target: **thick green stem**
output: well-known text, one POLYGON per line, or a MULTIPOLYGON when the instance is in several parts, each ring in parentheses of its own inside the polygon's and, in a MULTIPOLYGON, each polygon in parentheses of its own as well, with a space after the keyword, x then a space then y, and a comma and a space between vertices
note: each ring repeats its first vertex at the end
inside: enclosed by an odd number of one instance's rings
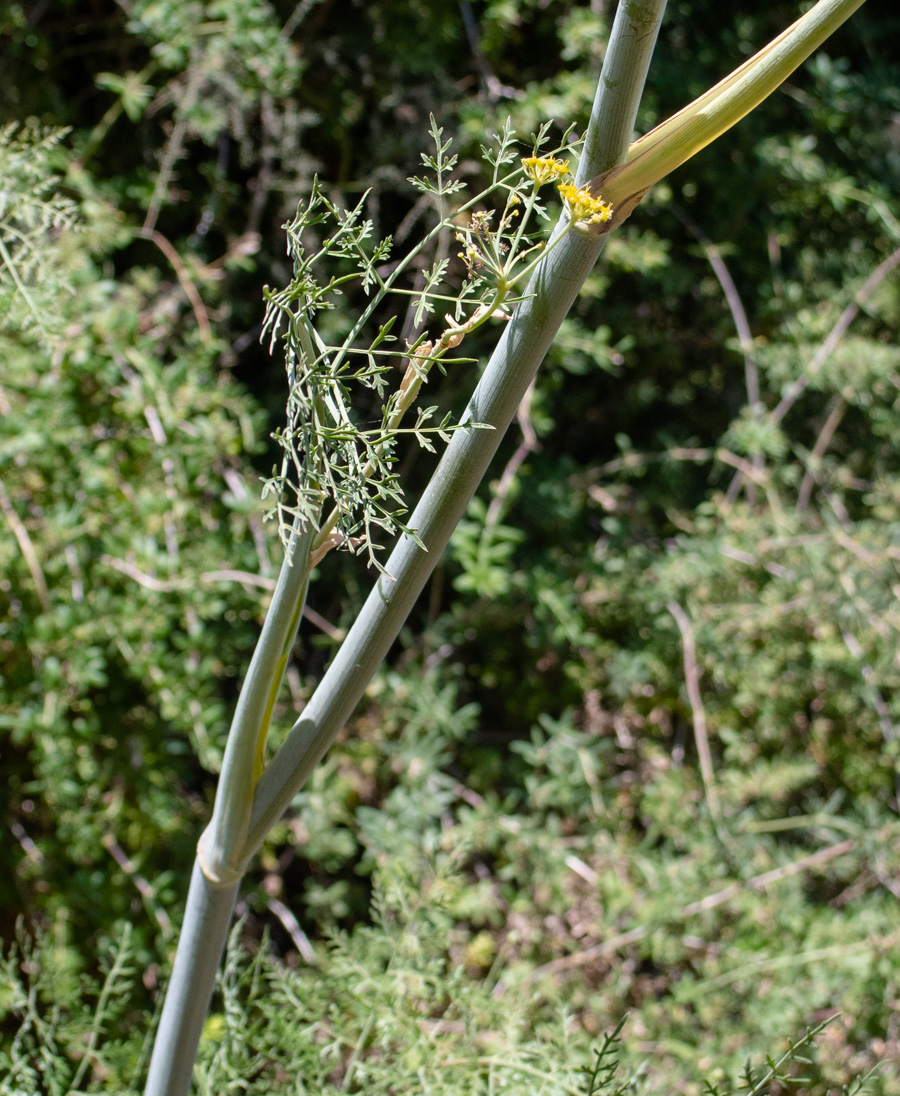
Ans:
MULTIPOLYGON (((538 266, 529 288, 529 297, 519 306, 491 359, 466 411, 465 420, 489 424, 493 429, 456 431, 409 524, 425 545, 424 551, 408 536, 402 537, 350 632, 303 713, 261 777, 254 800, 245 859, 253 855, 350 716, 368 682, 392 644, 466 508, 557 331, 603 247, 603 238, 577 229, 569 232, 538 266)), ((617 12, 600 87, 594 106, 579 175, 588 178, 624 160, 666 0, 625 0, 617 12)))
POLYGON ((629 150, 627 163, 606 173, 607 168, 593 177, 579 170, 579 186, 591 182, 600 189, 605 199, 615 205, 643 192, 705 147, 743 118, 783 83, 794 70, 861 6, 864 0, 820 0, 815 6, 776 38, 721 82, 636 142, 629 150))
POLYGON ((650 61, 654 50, 666 2, 654 3, 644 0, 622 0, 617 11, 609 45, 600 76, 581 158, 576 176, 576 185, 580 187, 589 179, 624 162, 634 129, 638 107, 650 61))
POLYGON ((196 1054, 215 983, 216 972, 222 955, 239 886, 239 879, 223 887, 212 884, 195 860, 184 920, 174 966, 154 1044, 144 1096, 182 1096, 189 1092, 196 1054))
POLYGON ((271 714, 303 608, 308 581, 310 548, 315 531, 311 524, 292 539, 290 555, 285 559, 238 702, 230 731, 212 819, 199 844, 181 935, 150 1063, 145 1096, 185 1096, 189 1092, 193 1066, 242 873, 239 854, 246 837, 252 800, 271 714))

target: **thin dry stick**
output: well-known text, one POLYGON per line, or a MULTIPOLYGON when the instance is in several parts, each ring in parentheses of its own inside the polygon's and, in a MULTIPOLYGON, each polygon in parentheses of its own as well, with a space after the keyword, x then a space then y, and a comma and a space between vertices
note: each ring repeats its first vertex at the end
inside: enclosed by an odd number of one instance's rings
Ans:
POLYGON ((101 839, 102 843, 122 870, 134 884, 157 921, 165 937, 170 938, 172 931, 172 925, 167 913, 156 901, 157 894, 156 889, 138 871, 135 863, 117 843, 113 835, 107 832, 101 839))
POLYGON ((832 439, 835 432, 845 412, 847 405, 843 397, 839 396, 835 401, 827 418, 818 436, 807 463, 807 469, 798 494, 797 507, 798 513, 806 510, 809 504, 813 487, 816 481, 819 464, 832 439))
MULTIPOLYGON (((161 580, 147 574, 129 562, 107 555, 102 555, 101 562, 113 568, 146 588, 159 593, 168 593, 191 588, 195 579, 187 578, 171 580, 161 580)), ((271 578, 239 570, 225 569, 216 571, 202 572, 196 577, 202 582, 235 581, 246 587, 256 587, 272 591, 277 583, 271 578)), ((304 606, 303 617, 332 639, 339 642, 343 639, 344 633, 311 608, 304 606)))
MULTIPOLYGON (((272 564, 261 522, 252 514, 248 514, 247 519, 260 565, 260 574, 267 577, 272 574, 272 564)), ((226 468, 222 476, 234 496, 243 503, 250 503, 250 495, 243 477, 235 468, 226 468)))
POLYGON ((753 352, 753 340, 748 318, 738 291, 718 247, 700 234, 698 238, 723 291, 736 328, 745 366, 745 379, 748 402, 752 407, 760 403, 760 388, 758 370, 753 352))
MULTIPOLYGON (((744 363, 747 399, 755 417, 759 415, 762 409, 758 368, 753 353, 753 339, 746 311, 734 281, 719 249, 703 232, 695 222, 679 209, 673 208, 675 214, 699 242, 722 289, 735 326, 744 363)), ((734 503, 740 485, 734 490, 735 477, 726 497, 726 503, 734 503)), ((753 466, 759 471, 763 465, 763 458, 759 455, 753 458, 753 466)), ((751 488, 748 492, 748 502, 753 506, 755 493, 751 488)))
POLYGON ((789 388, 772 413, 772 421, 777 424, 782 420, 805 389, 834 351, 865 302, 878 286, 900 263, 900 248, 898 248, 875 269, 854 297, 853 302, 846 308, 804 372, 789 388))
POLYGON ((312 965, 316 963, 316 956, 312 945, 290 908, 276 898, 272 897, 267 900, 267 907, 280 922, 291 937, 297 951, 306 963, 312 965))
MULTIPOLYGON (((758 469, 750 462, 720 447, 716 452, 717 459, 738 469, 738 477, 747 477, 762 487, 776 522, 780 527, 783 523, 783 510, 776 490, 772 482, 771 477, 767 475, 765 469, 758 469)), ((734 485, 732 482, 727 495, 732 497, 734 485)))
MULTIPOLYGON (((745 379, 748 403, 755 418, 758 418, 762 410, 758 369, 753 353, 753 341, 748 319, 739 294, 727 266, 716 245, 706 240, 701 235, 699 239, 707 257, 725 295, 737 332, 745 367, 745 379)), ((752 463, 757 472, 762 471, 764 461, 761 455, 754 455, 752 463)), ((748 492, 748 502, 752 507, 755 503, 755 491, 751 488, 748 492)), ((735 501, 737 493, 731 498, 731 485, 725 501, 730 504, 735 501)))
MULTIPOLYGON (((745 882, 733 884, 720 891, 688 904, 665 920, 679 921, 720 906, 748 890, 762 890, 767 886, 848 854, 856 848, 857 839, 847 839, 790 863, 756 876, 745 882)), ((554 960, 537 968, 524 979, 529 982, 542 976, 585 965, 643 939, 661 925, 661 921, 651 925, 644 925, 612 937, 580 952, 554 960)))
POLYGON ((44 858, 39 848, 27 833, 24 828, 19 822, 14 821, 10 823, 10 829, 16 839, 20 845, 27 857, 37 864, 44 864, 44 858))
POLYGON ((717 453, 712 449, 674 447, 663 452, 644 454, 632 451, 596 467, 589 472, 592 477, 597 476, 609 475, 620 471, 640 467, 649 463, 662 462, 668 460, 679 460, 701 462, 715 459, 717 453))
POLYGON ((757 469, 747 460, 723 448, 718 448, 715 452, 715 458, 739 470, 739 474, 747 476, 760 486, 765 487, 767 482, 764 472, 757 469))
MULTIPOLYGON (((879 264, 855 295, 852 302, 844 311, 802 374, 789 387, 771 414, 770 421, 774 424, 780 423, 806 388, 834 351, 859 313, 861 308, 877 287, 900 263, 900 247, 879 264)), ((736 489, 733 482, 729 489, 729 495, 736 489)), ((741 475, 740 471, 735 478, 736 482, 741 475)))
POLYGON ((44 612, 49 612, 50 604, 48 589, 44 575, 35 549, 27 530, 15 510, 3 483, 0 479, 0 507, 16 539, 23 557, 36 587, 41 607, 44 612))
MULTIPOLYGON (((190 75, 185 94, 180 106, 176 105, 177 120, 166 145, 163 161, 155 183, 154 189, 142 229, 143 234, 154 232, 165 194, 171 180, 175 165, 183 152, 184 138, 187 131, 187 113, 193 106, 204 76, 199 64, 190 69, 190 75)), ((192 56, 191 61, 196 61, 192 56)))
POLYGON ((321 0, 301 0, 296 5, 294 10, 291 15, 285 23, 280 33, 280 37, 285 38, 290 38, 293 33, 302 22, 306 16, 321 0))
MULTIPOLYGON (((167 552, 172 569, 178 568, 180 553, 178 532, 175 521, 175 516, 178 500, 178 491, 175 475, 175 464, 171 457, 165 455, 162 460, 167 496, 171 504, 164 520, 164 526, 167 552)), ((144 407, 144 413, 154 441, 159 447, 166 446, 167 438, 159 414, 153 404, 144 407)))
POLYGON ((179 283, 193 310, 201 340, 207 344, 211 338, 211 328, 207 311, 199 293, 190 278, 184 263, 176 250, 166 238, 156 230, 144 228, 139 232, 140 237, 153 242, 163 253, 169 261, 175 273, 179 283))
POLYGON ((720 815, 705 713, 699 686, 699 670, 696 657, 696 645, 692 625, 686 613, 677 602, 671 601, 666 606, 675 620, 682 635, 683 656, 685 677, 688 696, 692 711, 694 734, 708 809, 715 824, 719 822, 720 815))
POLYGON ((260 113, 262 137, 261 165, 254 181, 245 232, 256 233, 260 225, 264 209, 273 188, 277 150, 275 136, 280 128, 278 114, 272 94, 266 91, 261 94, 260 103, 260 113))
POLYGON ((263 576, 240 570, 227 569, 205 572, 199 575, 200 580, 205 582, 222 581, 233 581, 241 583, 246 588, 255 587, 270 590, 274 590, 276 583, 275 579, 267 576, 263 576))
POLYGON ((517 474, 524 460, 538 448, 538 441, 530 417, 530 408, 536 382, 532 381, 517 411, 517 419, 522 435, 522 440, 505 467, 494 492, 494 496, 488 508, 485 519, 485 528, 491 528, 499 521, 508 495, 517 474))

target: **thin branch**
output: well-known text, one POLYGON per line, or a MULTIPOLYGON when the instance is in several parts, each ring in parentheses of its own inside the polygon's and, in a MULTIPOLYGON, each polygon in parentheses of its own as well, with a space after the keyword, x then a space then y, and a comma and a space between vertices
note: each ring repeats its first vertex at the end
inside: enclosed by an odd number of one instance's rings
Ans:
POLYGON ((621 457, 615 458, 589 471, 588 475, 593 476, 610 475, 620 471, 641 467, 649 463, 663 462, 668 460, 689 461, 699 463, 716 459, 717 455, 716 450, 709 448, 696 448, 674 447, 666 451, 655 453, 640 453, 632 450, 621 457))
MULTIPOLYGON (((246 516, 253 539, 260 565, 260 575, 268 577, 272 572, 272 564, 262 524, 257 517, 251 513, 246 516)), ((222 474, 225 481, 235 498, 244 503, 250 502, 250 495, 243 477, 236 469, 227 467, 222 474)))
POLYGON ((489 103, 494 106, 500 98, 524 99, 524 91, 502 83, 493 70, 481 44, 477 26, 469 0, 460 0, 459 4, 467 37, 475 66, 479 71, 482 88, 489 103))
MULTIPOLYGON (((838 346, 852 323, 858 315, 862 307, 877 287, 900 263, 900 249, 899 247, 875 268, 855 295, 852 301, 844 310, 838 320, 799 377, 791 384, 769 416, 769 421, 776 425, 781 422, 838 346)), ((728 496, 733 499, 740 487, 742 476, 740 471, 729 487, 728 496)))
POLYGON ((245 588, 256 587, 272 591, 276 585, 276 580, 270 577, 233 569, 218 570, 200 573, 199 580, 205 582, 232 581, 241 583, 245 588))
POLYGON ((290 38, 293 33, 303 21, 307 15, 321 0, 301 0, 296 5, 291 15, 285 23, 280 33, 280 37, 285 38, 290 38))
MULTIPOLYGON (((86 165, 106 137, 112 127, 124 111, 122 95, 116 97, 101 119, 92 129, 77 161, 81 166, 86 165)), ((154 57, 134 78, 136 85, 143 86, 156 73, 160 66, 160 60, 154 57)), ((130 18, 132 14, 130 4, 125 3, 121 0, 116 0, 130 18)))
POLYGON ((714 824, 718 826, 720 814, 705 713, 699 686, 699 670, 696 657, 696 645, 692 625, 683 608, 676 601, 671 601, 666 605, 677 624, 682 637, 684 670, 687 692, 692 711, 695 743, 697 749, 707 805, 714 824))
POLYGON ((760 486, 765 487, 769 484, 763 470, 755 468, 752 463, 721 447, 714 452, 717 459, 739 470, 741 474, 748 477, 760 486))
POLYGON ((145 903, 153 914, 166 939, 172 936, 172 925, 167 913, 156 901, 157 891, 139 872, 135 863, 116 842, 115 838, 112 834, 108 833, 101 838, 102 843, 121 869, 135 885, 145 903))
POLYGON ((189 276, 185 264, 172 244, 157 230, 144 227, 138 235, 154 243, 169 261, 184 292, 193 310, 201 339, 205 344, 211 341, 211 329, 208 313, 198 291, 189 276))
POLYGON ((793 382, 771 414, 771 421, 776 424, 781 422, 814 377, 830 357, 859 313, 862 307, 877 287, 900 263, 900 247, 880 263, 866 280, 842 314, 800 377, 793 382))
MULTIPOLYGON (((693 229, 721 286, 734 322, 744 360, 745 376, 748 404, 754 419, 759 419, 763 410, 761 399, 758 368, 753 353, 753 339, 745 309, 729 270, 718 248, 695 226, 693 229)), ((742 478, 734 477, 725 498, 726 504, 731 505, 736 499, 742 478)), ((758 473, 764 466, 763 456, 757 453, 751 461, 758 473)), ((755 504, 755 490, 751 487, 747 493, 747 501, 752 508, 755 504)))
MULTIPOLYGON (((167 593, 181 591, 193 588, 196 579, 188 578, 169 580, 161 580, 147 574, 131 563, 108 555, 104 555, 99 558, 105 564, 125 575, 144 587, 158 593, 167 593)), ((202 572, 195 578, 202 582, 237 582, 246 588, 258 587, 272 592, 276 586, 276 579, 235 569, 224 569, 216 571, 202 572)), ((304 606, 303 617, 334 641, 339 642, 345 637, 343 631, 336 627, 320 614, 308 606, 304 606)))
POLYGON ((36 587, 42 610, 46 613, 51 609, 47 584, 36 552, 28 531, 16 512, 1 479, 0 481, 0 508, 16 539, 23 557, 36 587))
POLYGON ((748 403, 752 408, 759 404, 761 398, 758 369, 753 353, 754 345, 748 318, 742 300, 719 248, 708 238, 702 230, 686 213, 675 206, 671 206, 672 211, 698 241, 721 287, 734 323, 745 365, 745 379, 748 403))
POLYGON ((304 605, 303 612, 303 617, 316 627, 331 639, 336 642, 342 642, 345 637, 345 632, 341 629, 333 625, 319 613, 307 605, 304 605))
POLYGON ((165 194, 171 180, 175 164, 182 154, 184 139, 187 129, 186 114, 192 107, 204 75, 200 64, 190 65, 190 75, 183 100, 176 108, 177 119, 171 134, 166 144, 163 162, 156 180, 141 233, 148 234, 154 232, 165 194))
POLYGON ((7 268, 13 281, 24 300, 29 310, 40 327, 44 326, 45 320, 19 275, 16 265, 2 238, 0 238, 0 257, 7 268))
POLYGON ((847 404, 843 397, 839 396, 835 400, 828 416, 817 438, 808 460, 805 474, 798 493, 797 506, 798 512, 804 512, 809 504, 813 487, 818 477, 819 465, 846 410, 847 404))
POLYGON ((280 922, 290 936, 297 951, 306 963, 312 965, 317 962, 315 952, 308 937, 303 931, 296 917, 287 905, 276 898, 272 897, 267 900, 267 907, 280 922))
POLYGON ((530 417, 530 411, 535 385, 533 380, 527 390, 517 412, 517 419, 522 435, 522 440, 505 467, 499 480, 485 518, 485 528, 492 528, 500 519, 504 505, 520 468, 526 458, 538 449, 538 442, 530 417))
POLYGON ((188 579, 166 581, 160 580, 141 571, 135 565, 105 554, 100 557, 101 562, 109 566, 137 582, 140 585, 157 593, 166 593, 189 588, 190 584, 188 579))
POLYGON ((40 849, 20 823, 16 821, 10 822, 10 829, 26 855, 31 860, 37 864, 44 864, 44 857, 40 849))
POLYGON ((734 884, 683 907, 664 920, 648 925, 643 925, 619 934, 579 952, 554 960, 539 967, 526 976, 526 983, 543 976, 586 965, 643 939, 667 922, 676 922, 716 908, 732 900, 748 890, 759 891, 770 885, 846 855, 855 850, 857 843, 856 839, 847 839, 790 863, 754 877, 744 882, 734 884))

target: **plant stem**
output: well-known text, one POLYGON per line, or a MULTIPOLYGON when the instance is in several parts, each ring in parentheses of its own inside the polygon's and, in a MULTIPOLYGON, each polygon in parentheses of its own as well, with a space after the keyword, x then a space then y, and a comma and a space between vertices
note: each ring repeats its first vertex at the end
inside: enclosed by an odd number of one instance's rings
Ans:
POLYGON ((580 188, 591 178, 623 163, 627 156, 644 84, 665 8, 665 0, 622 0, 618 7, 592 108, 591 115, 574 184, 580 188))
POLYGON ((235 711, 217 791, 213 817, 198 846, 183 925, 151 1059, 145 1096, 185 1096, 189 1092, 194 1062, 242 874, 237 855, 245 839, 250 815, 250 806, 272 710, 303 609, 308 584, 310 547, 315 530, 311 523, 291 540, 291 551, 285 559, 235 711))
MULTIPOLYGON (((569 221, 563 218, 469 403, 462 422, 486 424, 492 428, 456 431, 409 522, 417 536, 402 535, 358 617, 306 708, 254 787, 253 764, 305 594, 314 529, 311 522, 297 542, 293 567, 284 566, 235 714, 212 821, 198 849, 181 941, 154 1049, 145 1096, 185 1096, 241 876, 251 858, 345 724, 409 614, 483 476, 559 328, 603 248, 607 233, 567 229, 569 221)), ((673 155, 681 162, 748 111, 790 71, 863 0, 821 0, 814 10, 764 51, 764 78, 743 68, 646 140, 628 169, 614 171, 611 185, 623 202, 671 168, 673 155)), ((624 163, 666 0, 621 0, 616 16, 576 179, 580 187, 624 163)), ((345 346, 374 307, 372 302, 345 346)))
POLYGON ((185 915, 174 966, 154 1044, 144 1096, 185 1096, 189 1092, 196 1053, 214 987, 216 974, 224 947, 239 886, 239 878, 226 886, 217 886, 207 878, 195 859, 185 915))
POLYGON ((197 849, 205 873, 213 883, 224 884, 244 874, 238 866, 240 850, 246 835, 255 781, 255 763, 266 734, 268 723, 302 611, 308 583, 310 546, 316 530, 309 522, 302 532, 293 536, 236 707, 223 761, 212 819, 197 849))
MULTIPOLYGON (((501 339, 470 402, 463 421, 487 423, 494 429, 456 431, 410 521, 426 549, 419 548, 409 535, 401 538, 357 619, 306 708, 259 781, 253 805, 250 830, 243 854, 245 862, 252 856, 343 727, 402 626, 482 478, 557 331, 602 250, 604 238, 588 232, 569 232, 539 264, 529 288, 529 297, 521 303, 501 339)), ((578 176, 588 178, 624 161, 666 0, 625 0, 618 8, 578 176)))
MULTIPOLYGON (((242 866, 246 864, 346 721, 404 622, 479 483, 561 323, 604 246, 602 237, 570 232, 536 269, 527 300, 523 301, 506 330, 470 402, 465 419, 492 424, 494 430, 456 431, 411 521, 429 550, 419 549, 411 538, 403 535, 388 564, 389 574, 381 576, 356 622, 299 721, 260 778, 254 799, 250 832, 243 847, 242 866)), ((215 815, 208 834, 219 834, 218 853, 228 867, 229 883, 216 887, 195 862, 183 931, 153 1053, 145 1096, 186 1096, 202 1028, 239 883, 231 842, 244 828, 246 783, 239 782, 240 773, 251 774, 256 738, 231 735, 215 815), (222 813, 227 802, 237 811, 235 820, 222 813)), ((589 125, 597 155, 585 159, 592 174, 625 159, 665 0, 625 0, 617 14, 607 54, 608 64, 626 77, 600 89, 589 125)), ((264 687, 251 690, 262 714, 273 676, 270 667, 264 687)), ((253 681, 267 669, 258 647, 247 679, 253 681)), ((279 603, 277 589, 263 634, 279 603)), ((268 644, 274 658, 283 644, 268 644)))
POLYGON ((714 87, 640 139, 629 150, 627 163, 610 171, 607 178, 592 177, 579 169, 578 185, 592 183, 601 190, 605 200, 616 205, 644 192, 661 178, 682 164, 738 122, 781 85, 795 69, 862 5, 865 0, 820 0, 815 6, 765 47, 714 87))

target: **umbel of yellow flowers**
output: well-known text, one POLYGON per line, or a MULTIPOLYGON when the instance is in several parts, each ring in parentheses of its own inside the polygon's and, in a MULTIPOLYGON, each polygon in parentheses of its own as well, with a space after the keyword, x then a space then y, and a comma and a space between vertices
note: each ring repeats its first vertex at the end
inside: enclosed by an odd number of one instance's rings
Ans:
MULTIPOLYGON (((574 222, 583 225, 596 224, 609 221, 612 216, 612 207, 599 196, 592 195, 587 189, 579 188, 570 183, 558 183, 558 189, 574 222)), ((570 174, 568 162, 552 158, 528 157, 521 160, 525 172, 533 182, 536 190, 548 183, 570 174)))
POLYGON ((531 156, 520 160, 525 172, 533 182, 536 190, 546 183, 551 182, 570 173, 568 162, 552 158, 544 158, 531 156))
POLYGON ((603 200, 601 196, 593 196, 588 190, 579 188, 572 184, 559 184, 558 189, 574 222, 582 224, 596 224, 609 221, 612 216, 612 206, 603 200))

